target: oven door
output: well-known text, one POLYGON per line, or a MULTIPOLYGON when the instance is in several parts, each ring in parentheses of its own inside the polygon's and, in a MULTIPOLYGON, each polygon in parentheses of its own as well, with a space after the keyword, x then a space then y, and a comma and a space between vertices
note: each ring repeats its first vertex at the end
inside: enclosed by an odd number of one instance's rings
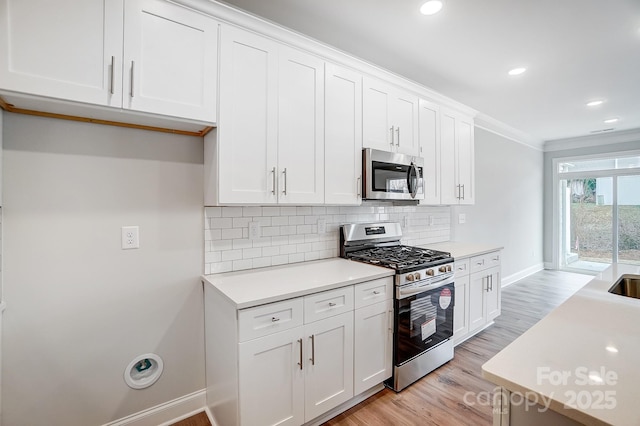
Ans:
POLYGON ((397 296, 395 302, 395 330, 394 365, 399 366, 453 336, 453 320, 455 300, 454 277, 448 277, 436 282, 425 282, 421 286, 420 282, 397 288, 397 296))
POLYGON ((363 152, 364 184, 364 199, 391 200, 417 200, 424 199, 423 166, 423 158, 405 155, 366 148, 363 152))

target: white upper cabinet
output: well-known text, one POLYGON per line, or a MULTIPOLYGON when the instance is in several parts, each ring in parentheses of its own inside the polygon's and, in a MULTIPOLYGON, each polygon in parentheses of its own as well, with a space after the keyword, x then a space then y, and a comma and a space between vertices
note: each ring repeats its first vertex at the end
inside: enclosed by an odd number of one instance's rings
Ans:
POLYGON ((57 1, 43 0, 0 0, 0 89, 100 105, 120 107, 122 103, 122 74, 123 0, 61 0, 57 1))
MULTIPOLYGON (((221 32, 220 103, 221 104, 216 142, 212 134, 207 135, 206 144, 217 143, 217 164, 213 164, 206 182, 207 194, 211 194, 211 188, 219 191, 219 201, 205 196, 205 204, 232 204, 247 203, 270 204, 277 202, 277 160, 277 91, 278 87, 277 72, 277 44, 269 39, 229 26, 224 26, 221 32)), ((207 154, 207 161, 211 160, 207 154)))
POLYGON ((216 122, 217 52, 218 23, 209 17, 163 0, 62 0, 54 2, 49 0, 0 0, 0 89, 15 92, 96 105, 122 108, 208 122, 216 122))
POLYGON ((441 204, 474 204, 475 200, 474 153, 474 127, 473 120, 448 110, 441 109, 441 152, 440 156, 441 178, 441 204))
POLYGON ((230 26, 223 26, 221 33, 220 102, 220 116, 216 137, 208 135, 205 139, 206 173, 205 205, 230 204, 323 204, 324 197, 324 62, 316 57, 281 45, 265 37, 230 26))
POLYGON ((398 89, 379 80, 366 77, 363 80, 363 146, 388 151, 420 156, 418 134, 418 97, 398 89))
POLYGON ((218 23, 207 16, 163 0, 126 0, 124 18, 124 59, 123 70, 124 80, 123 107, 134 110, 212 122, 216 121, 217 55, 218 41, 218 23))
POLYGON ((278 117, 278 169, 282 178, 278 196, 278 203, 299 204, 322 204, 324 200, 324 61, 314 56, 292 49, 281 46, 279 52, 278 117))
POLYGON ((426 100, 420 99, 419 108, 419 141, 421 156, 424 160, 423 173, 423 181, 425 198, 420 200, 420 204, 427 205, 440 205, 441 199, 440 136, 440 115, 439 106, 426 100))
POLYGON ((339 205, 357 205, 361 204, 362 172, 362 76, 358 73, 327 63, 325 69, 325 203, 339 205))

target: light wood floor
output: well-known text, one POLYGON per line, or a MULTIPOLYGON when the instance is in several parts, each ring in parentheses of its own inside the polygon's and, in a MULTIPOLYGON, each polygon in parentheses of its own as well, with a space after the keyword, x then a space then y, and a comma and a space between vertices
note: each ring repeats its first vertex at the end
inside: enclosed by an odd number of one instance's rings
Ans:
MULTIPOLYGON (((492 424, 492 409, 490 405, 474 403, 481 392, 492 392, 495 385, 481 378, 481 365, 564 301, 594 277, 566 272, 544 270, 528 277, 503 289, 501 315, 495 320, 495 324, 456 347, 454 359, 399 393, 386 389, 329 421, 322 426, 361 426, 470 425, 479 426, 492 424)), ((173 426, 210 426, 207 416, 201 414, 177 423, 173 426)))

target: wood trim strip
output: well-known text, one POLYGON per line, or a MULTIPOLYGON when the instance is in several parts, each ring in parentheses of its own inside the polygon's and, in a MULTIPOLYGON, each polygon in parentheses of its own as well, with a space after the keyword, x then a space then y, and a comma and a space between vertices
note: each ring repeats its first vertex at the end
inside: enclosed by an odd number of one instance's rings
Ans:
POLYGON ((166 133, 190 136, 202 137, 211 131, 215 127, 206 127, 199 131, 190 131, 166 128, 121 122, 69 115, 54 113, 18 108, 13 105, 8 103, 0 96, 0 108, 6 111, 19 114, 43 117, 98 124, 120 127, 145 130, 166 133))

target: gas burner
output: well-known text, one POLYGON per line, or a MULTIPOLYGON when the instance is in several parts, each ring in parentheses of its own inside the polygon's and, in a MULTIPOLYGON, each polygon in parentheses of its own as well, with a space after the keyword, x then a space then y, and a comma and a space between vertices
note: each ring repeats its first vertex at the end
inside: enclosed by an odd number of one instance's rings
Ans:
POLYGON ((431 266, 439 261, 444 260, 451 261, 451 257, 449 253, 409 246, 398 245, 396 246, 391 246, 368 248, 348 253, 346 257, 350 259, 377 265, 399 270, 405 270, 409 268, 422 268, 431 266))

